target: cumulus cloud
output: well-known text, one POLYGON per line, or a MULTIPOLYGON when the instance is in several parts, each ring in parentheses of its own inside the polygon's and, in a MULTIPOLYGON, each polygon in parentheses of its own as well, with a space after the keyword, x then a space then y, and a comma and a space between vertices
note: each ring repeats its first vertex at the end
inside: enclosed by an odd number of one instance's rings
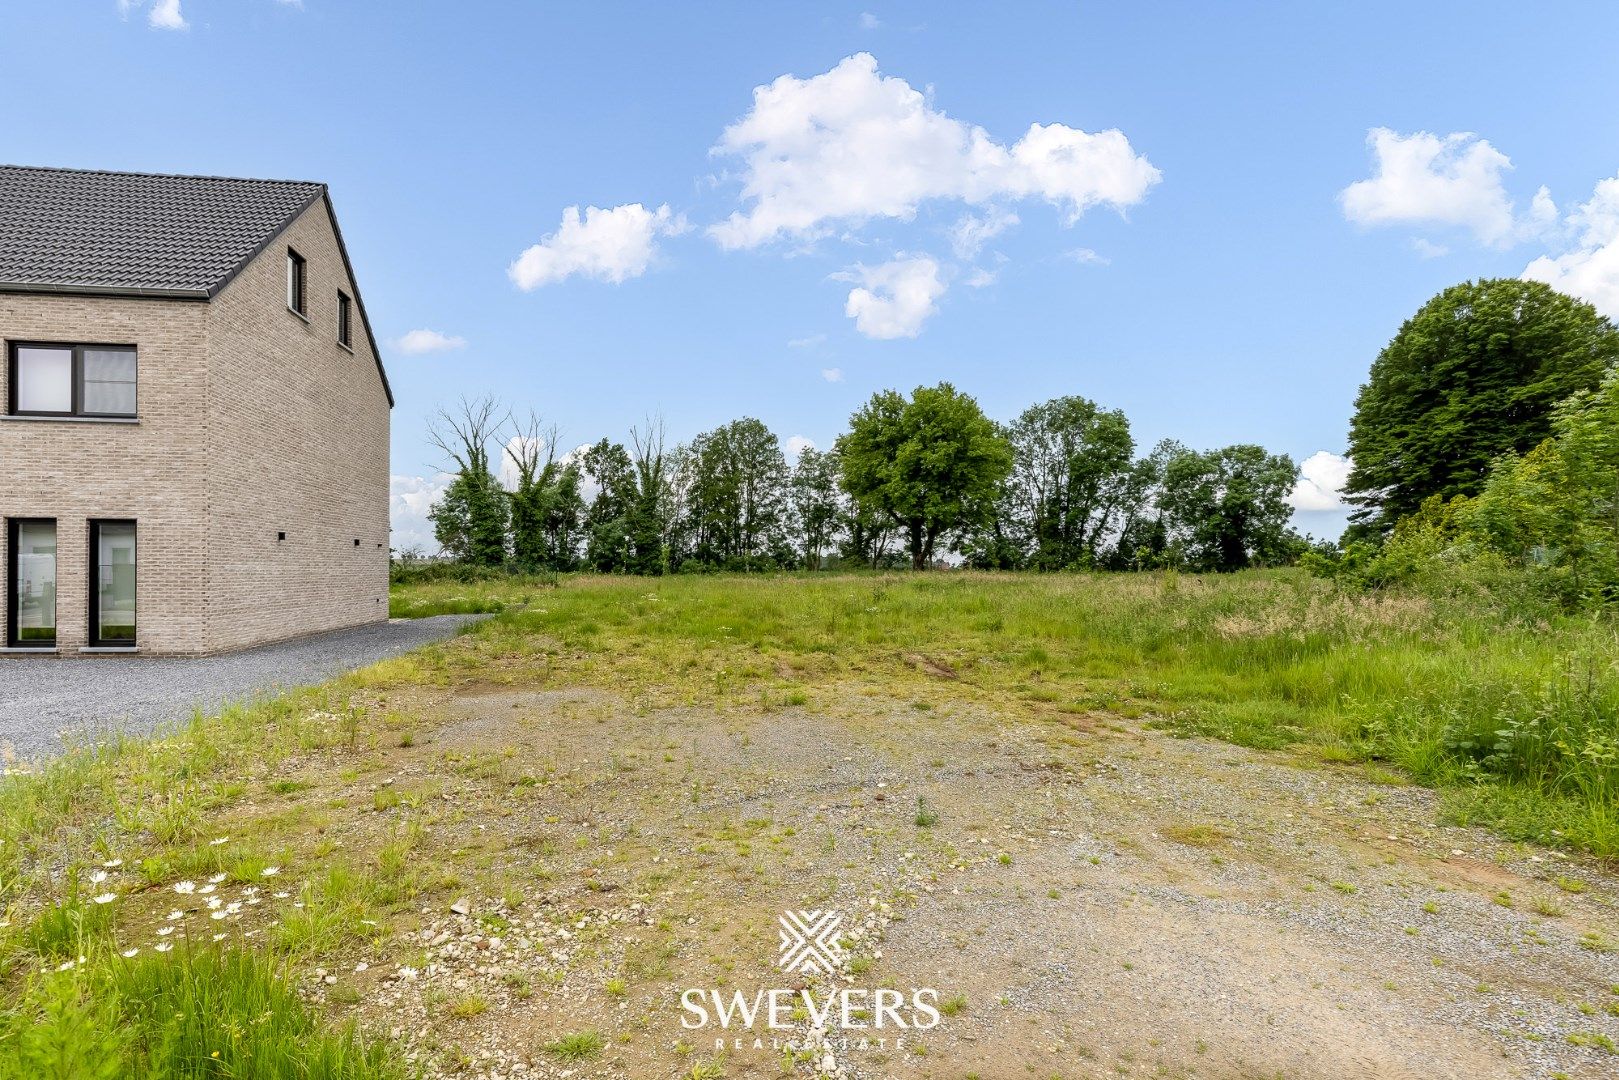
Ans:
POLYGON ((1546 187, 1539 188, 1527 213, 1520 216, 1504 185, 1503 174, 1513 168, 1509 158, 1475 133, 1461 132, 1441 136, 1426 132, 1404 135, 1383 127, 1370 131, 1367 141, 1374 158, 1374 176, 1348 185, 1339 195, 1343 212, 1350 221, 1369 226, 1400 224, 1466 228, 1484 245, 1503 247, 1543 232, 1555 224, 1558 213, 1546 187))
POLYGON ((394 474, 390 478, 390 512, 392 531, 389 544, 397 551, 414 549, 425 554, 436 554, 440 550, 427 515, 433 504, 440 499, 453 477, 451 473, 442 472, 430 477, 394 474))
POLYGON ((1432 242, 1425 238, 1417 237, 1412 240, 1412 248, 1422 259, 1430 259, 1442 257, 1449 254, 1449 247, 1432 242))
POLYGON ((651 211, 638 202, 606 209, 590 206, 581 214, 578 205, 566 208, 559 229, 527 249, 509 266, 508 274, 518 287, 527 291, 577 275, 616 284, 646 273, 657 252, 656 240, 660 237, 677 235, 688 228, 683 217, 672 212, 666 203, 651 211))
POLYGON ((945 199, 981 205, 1036 196, 1063 208, 1070 223, 1094 205, 1109 205, 1121 211, 1140 202, 1161 175, 1118 129, 1091 133, 1061 124, 1035 124, 1011 147, 995 142, 983 128, 949 117, 903 79, 881 75, 871 54, 861 53, 845 59, 828 72, 805 79, 786 74, 755 90, 752 109, 725 130, 713 154, 741 159, 744 208, 708 230, 724 248, 751 248, 782 237, 813 238, 839 223, 854 225, 876 218, 911 219, 924 201, 945 199))
POLYGON ((1544 255, 1531 262, 1522 275, 1526 279, 1542 281, 1556 289, 1585 299, 1610 318, 1619 319, 1619 176, 1598 182, 1590 200, 1576 208, 1568 217, 1568 223, 1578 232, 1573 249, 1559 256, 1544 255))
POLYGON ((458 336, 447 335, 437 331, 423 328, 411 330, 393 341, 393 346, 397 351, 409 355, 420 355, 461 349, 467 345, 466 339, 458 336))
POLYGON ((987 242, 1018 223, 1020 219, 1016 213, 1000 208, 993 208, 981 215, 967 214, 960 218, 950 230, 949 235, 952 249, 958 258, 968 260, 975 258, 987 242))
POLYGON ((796 459, 805 449, 816 449, 816 444, 807 437, 795 434, 788 438, 785 445, 787 454, 796 459))
POLYGON ((836 279, 861 282, 849 294, 845 309, 846 315, 855 320, 857 330, 866 337, 881 340, 918 336, 926 320, 937 311, 936 301, 947 289, 940 276, 940 266, 934 259, 924 256, 898 258, 883 264, 871 267, 860 265, 853 270, 835 275, 836 279))
POLYGON ((844 381, 844 375, 839 367, 821 369, 821 375, 824 380, 830 383, 839 383, 844 381))
POLYGON ((1323 450, 1313 454, 1300 464, 1300 476, 1288 499, 1289 504, 1297 511, 1338 511, 1347 508, 1341 495, 1353 464, 1347 457, 1323 450))

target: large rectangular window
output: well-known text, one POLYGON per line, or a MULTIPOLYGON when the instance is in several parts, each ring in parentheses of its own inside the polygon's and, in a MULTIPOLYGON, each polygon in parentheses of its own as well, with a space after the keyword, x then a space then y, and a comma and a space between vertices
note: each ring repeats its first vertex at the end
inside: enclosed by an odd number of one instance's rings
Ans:
POLYGON ((7 594, 7 645, 13 648, 54 648, 56 641, 56 590, 57 570, 55 521, 47 519, 11 519, 8 523, 7 594))
POLYGON ((38 343, 12 343, 9 352, 9 411, 12 415, 103 418, 134 418, 137 406, 137 351, 133 346, 38 343))
POLYGON ((289 248, 287 254, 287 304, 290 309, 301 316, 307 316, 306 303, 306 281, 307 271, 305 259, 294 250, 289 248))
POLYGON ((136 639, 136 523, 132 521, 91 521, 90 545, 92 565, 90 624, 91 628, 90 643, 92 647, 135 646, 136 639))

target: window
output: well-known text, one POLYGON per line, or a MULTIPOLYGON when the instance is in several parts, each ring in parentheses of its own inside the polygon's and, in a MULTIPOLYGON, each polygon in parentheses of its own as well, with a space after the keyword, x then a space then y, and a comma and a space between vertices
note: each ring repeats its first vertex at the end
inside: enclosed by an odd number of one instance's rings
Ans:
POLYGON ((352 302, 350 297, 340 291, 337 295, 338 299, 338 343, 346 348, 352 348, 352 332, 351 328, 352 310, 352 302))
POLYGON ((136 642, 136 522, 111 520, 90 522, 91 577, 90 590, 90 643, 92 647, 133 647, 136 642))
POLYGON ((7 597, 7 645, 13 648, 55 648, 56 637, 56 522, 49 519, 12 519, 8 522, 7 597))
POLYGON ((287 302, 290 309, 301 316, 307 316, 306 305, 306 260, 295 251, 289 248, 287 266, 287 302))
POLYGON ((137 350, 131 346, 46 344, 15 343, 10 348, 10 393, 9 411, 12 415, 107 418, 132 418, 136 416, 137 394, 137 350))

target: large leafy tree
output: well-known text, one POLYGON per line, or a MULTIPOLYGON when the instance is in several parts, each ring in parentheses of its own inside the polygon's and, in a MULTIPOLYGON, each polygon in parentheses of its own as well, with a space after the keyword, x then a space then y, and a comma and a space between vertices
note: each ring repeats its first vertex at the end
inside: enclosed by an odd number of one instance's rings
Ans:
POLYGON ((1541 283, 1510 278, 1464 283, 1444 290, 1408 320, 1377 358, 1357 400, 1348 443, 1353 465, 1346 487, 1349 501, 1360 508, 1351 516, 1361 528, 1384 532, 1398 519, 1414 512, 1428 496, 1472 495, 1480 491, 1494 459, 1506 453, 1526 453, 1550 435, 1553 406, 1577 390, 1594 388, 1619 355, 1619 331, 1590 305, 1557 292, 1541 283))
POLYGON ((1157 502, 1172 541, 1180 545, 1184 562, 1194 570, 1235 571, 1258 562, 1284 561, 1293 543, 1288 526, 1291 510, 1287 500, 1299 473, 1289 456, 1268 454, 1257 445, 1238 445, 1206 453, 1184 450, 1170 457, 1165 464, 1157 502))
POLYGON ((514 425, 512 434, 505 444, 505 453, 515 472, 514 484, 509 494, 512 559, 521 566, 568 570, 575 567, 580 521, 584 509, 580 491, 580 468, 576 462, 557 458, 558 429, 542 427, 532 414, 526 423, 514 425))
POLYGON ((1000 483, 1012 469, 1012 450, 995 424, 984 415, 975 400, 943 382, 935 387, 917 387, 909 400, 895 391, 880 392, 851 417, 850 429, 836 444, 843 466, 841 483, 853 499, 891 521, 907 538, 913 569, 924 569, 931 563, 939 537, 958 530, 972 528, 992 514, 1000 483))
POLYGON ((1119 410, 1104 410, 1081 396, 1064 396, 1027 408, 1007 431, 1014 451, 1014 469, 1009 481, 1013 524, 1026 540, 1029 564, 1038 569, 1052 570, 1094 565, 1100 545, 1117 528, 1128 492, 1134 444, 1125 415, 1119 410))
POLYGON ((778 438, 760 421, 747 417, 696 437, 681 456, 679 471, 685 524, 682 530, 696 560, 711 565, 747 568, 785 553, 788 471, 778 438))
POLYGON ((632 551, 627 521, 637 496, 635 470, 629 454, 622 444, 604 439, 586 450, 581 457, 581 470, 597 490, 583 521, 586 545, 584 560, 587 566, 600 572, 623 572, 629 568, 632 551))

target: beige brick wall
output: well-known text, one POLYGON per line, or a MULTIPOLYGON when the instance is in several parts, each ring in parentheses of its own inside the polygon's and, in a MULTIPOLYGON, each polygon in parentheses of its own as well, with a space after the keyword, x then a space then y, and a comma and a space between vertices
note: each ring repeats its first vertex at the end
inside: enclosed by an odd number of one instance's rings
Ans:
POLYGON ((316 202, 209 304, 210 516, 208 634, 215 648, 230 648, 387 618, 389 447, 389 406, 357 305, 354 310, 352 352, 337 343, 337 290, 354 297, 325 203, 316 202), (290 246, 307 259, 307 322, 286 306, 286 251, 290 246))
MULTIPOLYGON (((95 518, 132 518, 138 522, 138 647, 145 654, 204 654, 387 618, 389 407, 358 309, 354 311, 352 353, 336 344, 337 289, 353 297, 324 202, 317 202, 211 302, 0 294, 0 341, 127 344, 138 346, 138 421, 132 424, 0 418, 0 518, 55 517, 58 543, 58 652, 75 657, 88 641, 88 521, 95 518), (289 312, 285 302, 285 252, 290 245, 308 259, 308 322, 289 312)), ((0 412, 9 394, 7 365, 0 361, 0 412)), ((0 572, 6 565, 6 531, 0 528, 0 572)))
MULTIPOLYGON (((63 655, 74 655, 88 643, 88 521, 97 518, 137 519, 137 645, 148 652, 207 652, 207 492, 208 444, 206 303, 0 294, 0 340, 138 345, 137 422, 134 424, 0 418, 0 518, 33 517, 57 519, 57 593, 58 646, 63 655)), ((0 414, 9 400, 9 365, 0 361, 0 414)), ((6 530, 0 530, 0 577, 9 563, 6 530)))

